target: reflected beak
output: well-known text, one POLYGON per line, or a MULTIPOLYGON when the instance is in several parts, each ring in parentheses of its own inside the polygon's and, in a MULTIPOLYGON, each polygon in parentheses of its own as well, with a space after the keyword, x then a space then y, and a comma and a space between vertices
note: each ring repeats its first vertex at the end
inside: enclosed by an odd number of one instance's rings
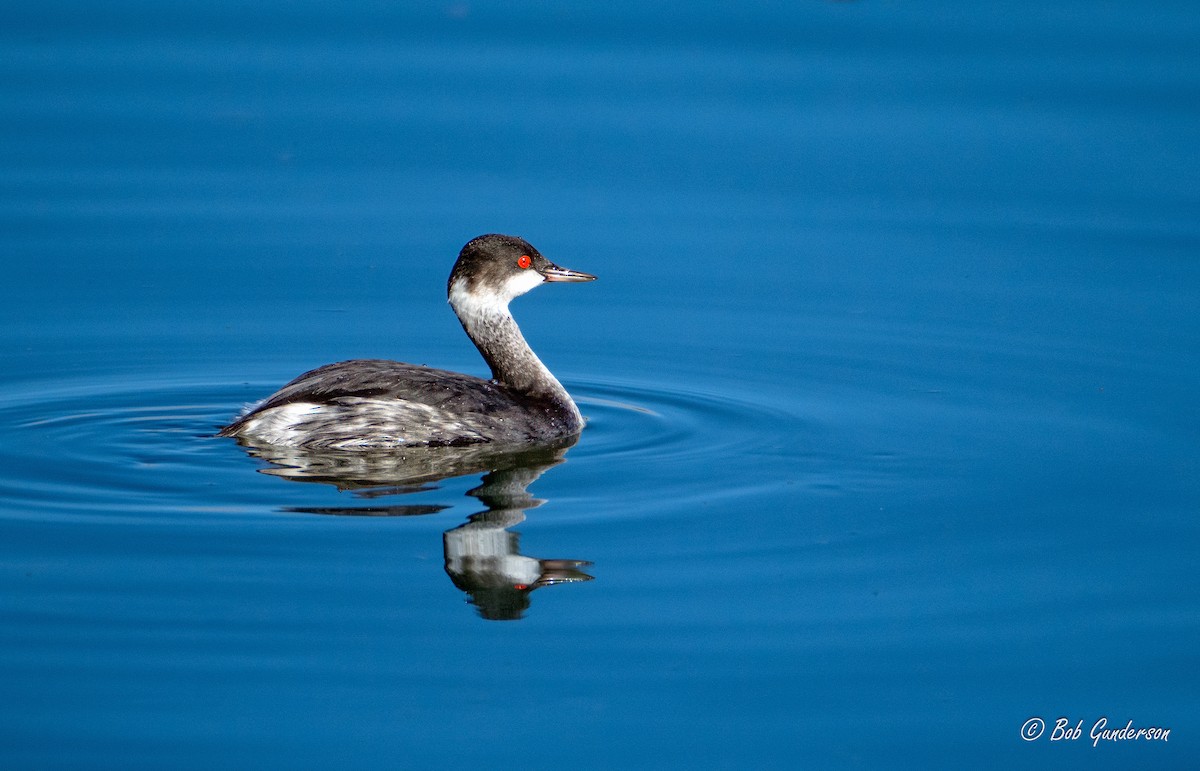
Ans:
POLYGON ((595 280, 596 276, 589 274, 560 267, 553 263, 539 271, 543 277, 545 282, 583 282, 595 280))
POLYGON ((595 578, 579 569, 593 565, 589 561, 555 559, 539 560, 542 569, 541 576, 533 583, 534 588, 564 583, 586 582, 595 578))

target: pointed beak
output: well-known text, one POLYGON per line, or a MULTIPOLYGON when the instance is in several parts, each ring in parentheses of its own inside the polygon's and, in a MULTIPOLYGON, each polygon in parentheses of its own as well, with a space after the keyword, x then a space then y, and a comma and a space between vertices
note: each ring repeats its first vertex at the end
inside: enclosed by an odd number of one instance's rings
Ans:
POLYGON ((583 282, 595 280, 596 276, 589 274, 560 267, 553 264, 539 270, 545 282, 583 282))

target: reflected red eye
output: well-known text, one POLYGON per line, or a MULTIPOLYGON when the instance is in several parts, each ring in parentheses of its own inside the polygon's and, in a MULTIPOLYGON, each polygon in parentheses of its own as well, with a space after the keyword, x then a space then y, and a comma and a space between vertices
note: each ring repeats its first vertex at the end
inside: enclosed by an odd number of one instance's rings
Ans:
POLYGON ((531 265, 531 259, 529 255, 521 255, 517 261, 517 265, 522 269, 528 269, 531 265))

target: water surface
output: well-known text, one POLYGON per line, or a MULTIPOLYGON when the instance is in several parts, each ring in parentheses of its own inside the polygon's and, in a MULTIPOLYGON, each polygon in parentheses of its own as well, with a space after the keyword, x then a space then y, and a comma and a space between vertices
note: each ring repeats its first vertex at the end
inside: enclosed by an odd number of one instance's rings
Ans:
POLYGON ((0 208, 6 271, 0 287, 0 677, 6 692, 0 760, 19 767, 401 766, 764 767, 996 766, 1184 767, 1197 756, 1197 509, 1200 502, 1197 132, 1200 109, 1199 17, 1188 4, 922 7, 870 2, 677 6, 499 4, 162 7, 64 2, 16 11, 0 35, 0 208), (601 276, 593 285, 543 287, 513 306, 535 349, 576 396, 590 423, 578 443, 554 456, 517 459, 494 472, 414 482, 359 468, 354 482, 283 470, 212 433, 240 409, 311 366, 352 357, 388 357, 480 374, 484 369, 444 301, 444 280, 462 242, 487 231, 520 233, 559 263, 601 276), (1085 734, 1097 719, 1172 728, 1169 742, 1092 743, 1085 734), (1021 726, 1031 718, 1083 720, 1081 741, 1021 740, 1021 726))

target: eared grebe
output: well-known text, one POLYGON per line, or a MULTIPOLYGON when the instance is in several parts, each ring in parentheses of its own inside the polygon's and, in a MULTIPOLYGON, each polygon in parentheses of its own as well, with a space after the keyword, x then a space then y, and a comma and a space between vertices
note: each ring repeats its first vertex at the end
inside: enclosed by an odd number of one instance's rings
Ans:
POLYGON ((569 394, 528 346, 508 308, 510 301, 544 282, 578 282, 595 280, 595 276, 559 267, 546 259, 529 243, 518 237, 490 234, 474 238, 463 247, 448 280, 448 299, 463 327, 491 369, 492 381, 448 371, 386 360, 351 360, 324 366, 301 375, 218 432, 250 444, 314 449, 365 450, 420 446, 463 446, 483 443, 516 445, 546 442, 579 434, 585 422, 569 394))

